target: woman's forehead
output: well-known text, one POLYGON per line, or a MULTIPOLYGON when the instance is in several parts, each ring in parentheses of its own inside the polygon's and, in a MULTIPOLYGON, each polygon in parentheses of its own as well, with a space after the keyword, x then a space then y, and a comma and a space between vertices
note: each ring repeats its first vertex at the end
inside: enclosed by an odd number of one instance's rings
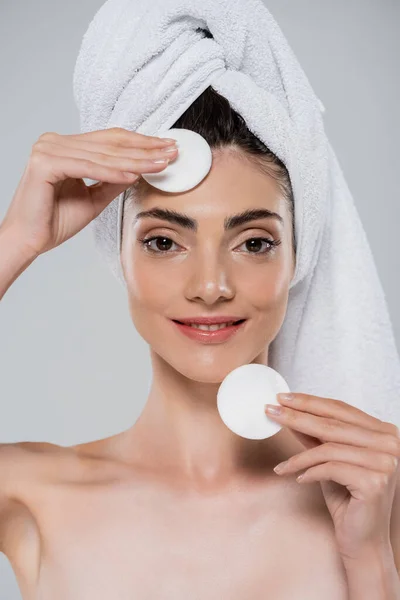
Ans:
POLYGON ((184 207, 188 211, 193 211, 200 217, 204 215, 221 214, 230 215, 233 210, 243 210, 255 206, 281 212, 283 208, 282 193, 276 178, 260 171, 253 165, 243 164, 237 165, 228 160, 223 164, 215 165, 205 179, 197 186, 189 191, 175 194, 161 191, 141 179, 132 187, 126 199, 127 207, 132 207, 134 212, 152 208, 161 204, 177 210, 184 207))

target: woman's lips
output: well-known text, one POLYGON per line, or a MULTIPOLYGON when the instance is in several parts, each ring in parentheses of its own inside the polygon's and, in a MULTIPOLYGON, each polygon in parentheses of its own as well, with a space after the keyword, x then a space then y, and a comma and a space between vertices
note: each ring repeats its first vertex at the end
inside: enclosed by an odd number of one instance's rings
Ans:
POLYGON ((172 322, 178 329, 182 333, 191 339, 205 343, 220 343, 225 341, 238 332, 244 326, 247 321, 247 318, 236 324, 212 331, 203 330, 171 320, 172 322))

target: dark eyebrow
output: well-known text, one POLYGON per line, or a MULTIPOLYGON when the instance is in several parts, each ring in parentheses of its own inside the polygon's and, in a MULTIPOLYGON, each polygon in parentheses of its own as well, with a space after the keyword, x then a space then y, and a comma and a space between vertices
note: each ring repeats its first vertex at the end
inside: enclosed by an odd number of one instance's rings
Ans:
MULTIPOLYGON (((198 228, 198 222, 184 213, 180 213, 170 209, 166 209, 158 207, 155 207, 149 210, 139 212, 134 218, 134 222, 141 218, 148 217, 160 219, 176 224, 184 228, 197 232, 198 228)), ((279 214, 267 209, 253 208, 255 209, 248 209, 242 212, 225 218, 224 223, 224 229, 227 231, 251 221, 259 219, 272 218, 277 219, 283 226, 284 220, 279 214)))

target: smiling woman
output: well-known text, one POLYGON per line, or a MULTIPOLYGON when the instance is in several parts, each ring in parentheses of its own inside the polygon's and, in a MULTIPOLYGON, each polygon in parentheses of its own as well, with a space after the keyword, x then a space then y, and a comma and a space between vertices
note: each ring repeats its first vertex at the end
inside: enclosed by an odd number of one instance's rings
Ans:
MULTIPOLYGON (((145 3, 141 0, 106 0, 86 31, 74 75, 74 88, 83 134, 63 136, 50 131, 39 138, 0 231, 0 295, 37 255, 56 247, 93 222, 97 245, 112 270, 125 285, 132 322, 151 352, 151 384, 144 399, 140 391, 142 350, 129 353, 128 381, 122 392, 113 385, 109 413, 118 410, 117 401, 143 404, 138 420, 113 436, 66 447, 48 443, 0 444, 0 549, 11 561, 25 600, 151 599, 182 600, 190 597, 216 599, 374 600, 399 598, 400 583, 393 557, 400 566, 400 430, 387 420, 390 407, 400 405, 400 369, 388 315, 368 244, 340 167, 325 133, 321 105, 278 26, 261 0, 176 0, 145 3), (248 439, 234 433, 221 418, 217 405, 221 382, 239 366, 269 365, 287 380, 293 396, 279 399, 280 414, 259 416, 274 423, 277 432, 266 439, 248 439), (182 193, 165 193, 139 178, 151 168, 158 173, 167 142, 152 135, 172 128, 196 131, 210 146, 213 159, 210 172, 196 186, 182 193), (87 187, 83 177, 99 181, 87 187)), ((248 387, 241 393, 245 404, 264 400, 248 387)), ((103 324, 116 315, 102 309, 97 325, 104 343, 103 324)), ((90 418, 98 422, 100 398, 95 392, 90 418)), ((114 356, 125 352, 119 341, 111 348, 114 356)), ((301 40, 311 37, 302 29, 301 40)))
POLYGON ((186 193, 166 193, 149 185, 144 179, 139 178, 126 199, 122 229, 121 262, 127 286, 131 315, 136 329, 150 345, 154 364, 161 358, 182 375, 196 381, 217 384, 235 367, 254 361, 267 363, 268 348, 282 326, 287 304, 289 287, 295 267, 294 201, 289 175, 285 166, 247 127, 242 117, 232 108, 227 100, 210 86, 187 110, 172 127, 193 130, 205 138, 213 151, 213 163, 210 173, 198 186, 186 193), (214 319, 212 330, 219 324, 223 331, 203 331, 211 328, 210 317, 214 319), (190 319, 193 324, 174 326, 190 319), (208 343, 194 344, 187 339, 208 343), (211 344, 214 355, 211 365, 211 344))

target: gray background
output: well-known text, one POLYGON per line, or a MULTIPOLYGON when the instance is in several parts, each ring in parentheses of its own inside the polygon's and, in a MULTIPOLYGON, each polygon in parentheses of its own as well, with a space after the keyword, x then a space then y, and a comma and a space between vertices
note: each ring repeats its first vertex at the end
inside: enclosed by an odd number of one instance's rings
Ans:
MULTIPOLYGON (((90 233, 88 228, 61 246, 37 259, 14 283, 4 297, 0 307, 0 395, 1 401, 0 442, 45 441, 66 445, 102 438, 126 429, 137 419, 143 407, 150 382, 151 372, 147 345, 137 333, 131 322, 124 292, 97 256, 90 233)), ((397 0, 264 0, 282 29, 326 109, 324 116, 326 130, 342 166, 371 245, 386 296, 399 349, 400 329, 400 290, 397 279, 400 268, 400 254, 398 250, 398 225, 400 218, 398 179, 400 164, 398 147, 399 131, 398 107, 400 103, 398 70, 400 6, 397 0)), ((99 0, 57 1, 0 0, 1 137, 0 142, 1 180, 0 221, 11 201, 34 142, 46 130, 63 134, 79 133, 79 120, 72 94, 72 73, 82 37, 90 21, 103 2, 99 0)), ((0 600, 18 600, 20 596, 13 572, 5 556, 0 554, 0 600)))

